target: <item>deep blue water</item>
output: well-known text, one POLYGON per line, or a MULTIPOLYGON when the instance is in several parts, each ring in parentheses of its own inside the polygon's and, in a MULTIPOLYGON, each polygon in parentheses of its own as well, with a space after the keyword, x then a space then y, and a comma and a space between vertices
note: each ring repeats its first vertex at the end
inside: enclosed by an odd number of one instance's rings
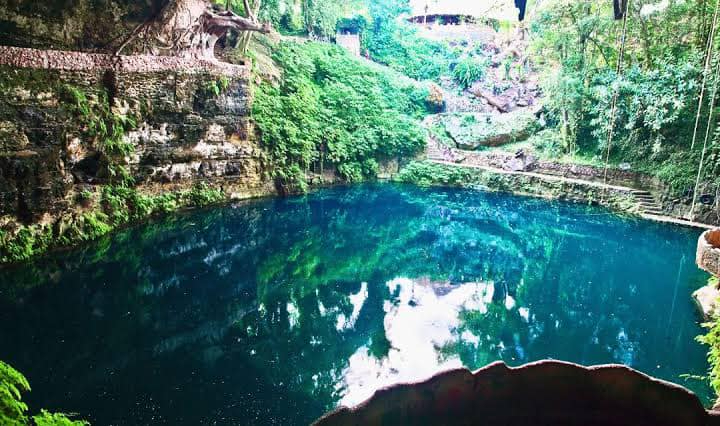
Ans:
POLYGON ((305 424, 337 405, 359 403, 381 385, 424 378, 441 369, 463 365, 474 369, 499 359, 515 365, 548 357, 587 364, 623 363, 650 374, 688 386, 708 401, 711 393, 705 384, 682 376, 706 374, 705 349, 693 339, 702 332, 700 318, 689 295, 708 278, 694 266, 694 250, 699 231, 616 216, 601 208, 458 189, 424 189, 386 184, 323 190, 304 197, 253 201, 233 206, 185 213, 126 230, 87 246, 0 270, 0 357, 27 375, 33 389, 26 397, 31 406, 78 413, 96 424, 305 424))

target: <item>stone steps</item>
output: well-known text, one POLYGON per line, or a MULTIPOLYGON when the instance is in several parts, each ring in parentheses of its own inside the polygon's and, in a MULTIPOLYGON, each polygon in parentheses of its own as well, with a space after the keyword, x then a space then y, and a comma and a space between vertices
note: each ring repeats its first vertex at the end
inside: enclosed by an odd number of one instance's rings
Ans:
POLYGON ((440 150, 436 149, 428 149, 426 154, 428 159, 431 160, 445 160, 445 156, 440 150))
POLYGON ((632 192, 633 196, 638 204, 642 213, 651 215, 655 215, 659 216, 665 214, 662 210, 662 206, 658 203, 653 195, 649 191, 643 190, 633 190, 632 192))
POLYGON ((439 143, 433 138, 429 136, 426 146, 426 159, 433 161, 454 161, 454 156, 451 150, 443 151, 439 143))

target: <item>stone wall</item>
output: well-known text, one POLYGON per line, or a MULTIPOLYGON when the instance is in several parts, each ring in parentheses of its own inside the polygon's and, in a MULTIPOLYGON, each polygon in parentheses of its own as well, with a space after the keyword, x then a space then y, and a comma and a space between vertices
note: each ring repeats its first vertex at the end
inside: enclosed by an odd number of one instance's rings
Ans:
POLYGON ((247 80, 249 76, 249 69, 245 66, 235 65, 214 60, 185 58, 166 56, 140 55, 125 56, 71 51, 46 50, 8 46, 0 46, 0 65, 18 68, 26 68, 56 70, 88 72, 103 72, 109 70, 120 73, 180 72, 186 74, 208 74, 223 75, 227 77, 247 80))
POLYGON ((482 189, 550 199, 556 199, 604 206, 620 212, 634 214, 638 212, 638 206, 633 197, 631 189, 617 186, 607 186, 594 182, 576 179, 565 179, 556 176, 528 173, 498 169, 488 169, 481 166, 454 163, 435 160, 412 163, 401 170, 397 177, 398 181, 423 185, 458 186, 482 189))
POLYGON ((698 195, 693 209, 693 195, 691 191, 681 195, 677 195, 668 191, 662 196, 661 200, 663 211, 670 216, 682 218, 687 218, 697 222, 719 226, 720 222, 720 193, 717 187, 711 182, 706 183, 701 183, 698 189, 698 195), (692 211, 692 218, 690 214, 692 211))
POLYGON ((214 62, 162 57, 139 56, 117 57, 95 54, 0 47, 0 217, 0 225, 18 220, 24 223, 43 221, 74 207, 79 192, 96 192, 101 185, 109 183, 113 177, 103 173, 103 164, 110 161, 103 155, 101 131, 91 128, 98 115, 105 115, 107 127, 120 117, 127 122, 123 142, 132 144, 132 151, 119 160, 142 192, 161 192, 187 188, 199 181, 206 182, 238 198, 269 193, 273 189, 264 178, 262 151, 254 139, 249 114, 251 95, 249 89, 249 70, 245 67, 214 62), (87 99, 86 112, 78 107, 77 95, 87 99))
MULTIPOLYGON (((700 185, 694 210, 692 208, 693 198, 691 193, 678 196, 665 187, 657 178, 643 173, 615 168, 609 168, 607 172, 607 182, 611 185, 623 186, 636 189, 650 191, 660 204, 664 215, 675 218, 695 221, 701 223, 715 225, 720 224, 720 202, 718 195, 717 188, 711 184, 700 185), (691 209, 694 213, 690 218, 691 209)), ((481 151, 477 152, 463 151, 448 151, 446 161, 455 161, 463 165, 469 165, 491 167, 506 170, 519 170, 530 171, 543 174, 600 183, 604 182, 604 171, 603 167, 565 163, 535 159, 528 155, 520 162, 513 153, 494 151, 481 151)))
POLYGON ((699 237, 696 258, 696 262, 699 267, 717 277, 720 277, 720 228, 706 231, 699 237))
MULTIPOLYGON (((601 167, 543 160, 532 158, 527 158, 524 171, 531 171, 550 175, 596 182, 604 182, 605 170, 601 167)), ((608 168, 607 173, 607 182, 612 185, 627 186, 633 188, 660 191, 662 186, 659 181, 651 176, 642 173, 614 168, 608 168)), ((467 152, 463 150, 461 163, 466 164, 491 167, 502 169, 508 169, 516 163, 516 154, 508 152, 494 151, 467 152)))

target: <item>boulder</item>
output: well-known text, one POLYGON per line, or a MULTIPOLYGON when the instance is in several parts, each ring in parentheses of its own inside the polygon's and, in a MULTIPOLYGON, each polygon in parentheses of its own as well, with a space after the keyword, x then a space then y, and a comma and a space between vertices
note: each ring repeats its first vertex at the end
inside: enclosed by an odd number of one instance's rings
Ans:
POLYGON ((442 89, 438 85, 433 83, 429 83, 427 88, 428 90, 428 95, 426 99, 426 103, 428 107, 428 109, 434 112, 438 112, 442 111, 445 107, 445 101, 442 89))
POLYGON ((717 284, 711 281, 709 284, 693 292, 692 296, 698 307, 706 320, 709 320, 718 314, 718 302, 720 299, 720 289, 717 288, 717 284))
POLYGON ((696 256, 696 264, 702 269, 716 276, 720 276, 720 228, 707 231, 699 237, 696 256))
POLYGON ((469 150, 475 150, 485 147, 494 147, 513 142, 521 141, 529 137, 537 127, 537 119, 532 113, 526 110, 518 110, 513 112, 505 114, 465 113, 446 114, 441 117, 441 122, 448 134, 460 149, 469 150))
POLYGON ((522 150, 519 150, 515 155, 511 157, 506 160, 502 167, 504 170, 513 171, 528 171, 533 169, 537 165, 537 160, 534 156, 528 155, 522 150))
POLYGON ((697 396, 681 386, 656 379, 622 365, 607 365, 587 367, 560 361, 545 360, 514 368, 497 361, 473 373, 464 368, 442 372, 425 381, 412 384, 398 384, 378 391, 368 400, 353 408, 342 407, 316 421, 317 426, 351 425, 525 425, 649 425, 656 426, 697 425, 720 425, 720 412, 705 410, 697 396))

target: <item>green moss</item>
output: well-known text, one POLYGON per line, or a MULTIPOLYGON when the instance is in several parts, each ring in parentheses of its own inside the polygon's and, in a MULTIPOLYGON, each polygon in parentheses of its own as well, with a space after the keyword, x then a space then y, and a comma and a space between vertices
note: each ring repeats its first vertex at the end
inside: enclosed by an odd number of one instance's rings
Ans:
POLYGON ((227 76, 222 76, 216 79, 206 82, 203 88, 206 96, 211 97, 218 97, 222 93, 226 91, 230 86, 231 81, 227 76))
POLYGON ((6 66, 0 66, 0 90, 9 92, 15 89, 23 89, 28 90, 32 93, 47 92, 57 93, 60 86, 60 79, 57 71, 53 71, 38 69, 24 68, 20 69, 6 66))
POLYGON ((182 208, 203 207, 220 203, 228 199, 225 193, 204 183, 200 183, 188 190, 156 195, 145 195, 132 188, 125 186, 107 186, 103 188, 98 208, 73 217, 62 218, 55 226, 47 225, 36 225, 22 226, 15 231, 0 230, 0 263, 23 261, 46 252, 53 247, 66 246, 97 239, 126 224, 143 220, 152 216, 172 212, 182 208))
POLYGON ((503 173, 496 173, 482 169, 448 165, 424 161, 410 163, 401 170, 396 177, 398 182, 410 183, 422 186, 452 186, 476 188, 492 191, 497 191, 555 199, 566 199, 584 202, 591 204, 602 204, 621 212, 631 212, 635 204, 631 194, 624 195, 615 193, 601 194, 601 190, 597 188, 555 180, 547 180, 523 174, 503 173))
POLYGON ((427 129, 432 137, 443 146, 454 148, 456 147, 455 141, 451 137, 443 125, 438 123, 434 123, 427 129))
POLYGON ((84 91, 72 85, 63 85, 60 89, 60 98, 64 103, 76 120, 81 131, 84 143, 96 147, 103 156, 105 165, 105 173, 110 183, 128 185, 133 182, 125 163, 125 158, 134 152, 134 145, 124 138, 125 133, 137 126, 137 118, 129 114, 125 115, 114 112, 111 107, 107 91, 103 89, 94 96, 90 96, 84 91))

